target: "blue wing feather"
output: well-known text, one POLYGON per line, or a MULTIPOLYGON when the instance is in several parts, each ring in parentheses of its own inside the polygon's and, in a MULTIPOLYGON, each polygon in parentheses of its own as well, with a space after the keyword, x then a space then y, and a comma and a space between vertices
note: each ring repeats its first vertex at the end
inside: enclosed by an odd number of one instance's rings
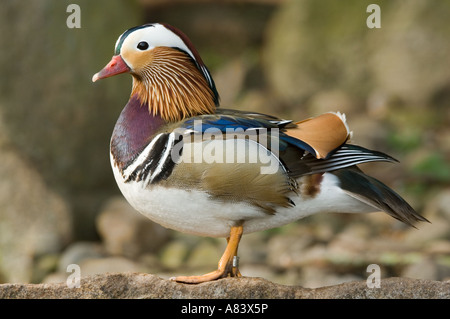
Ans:
POLYGON ((214 131, 215 132, 219 131, 225 134, 232 132, 235 130, 264 130, 273 137, 274 135, 272 130, 277 129, 277 133, 279 138, 279 145, 281 152, 289 145, 291 145, 314 154, 316 153, 313 148, 305 142, 283 133, 283 128, 287 125, 291 123, 291 121, 284 120, 258 113, 246 113, 239 111, 222 109, 224 114, 217 113, 210 115, 205 115, 193 117, 186 120, 180 126, 185 129, 200 133, 210 132, 214 131))
POLYGON ((260 128, 278 128, 277 125, 267 121, 259 119, 240 118, 228 116, 207 115, 205 116, 200 116, 191 118, 187 120, 183 123, 182 127, 204 133, 207 130, 214 128, 226 133, 227 129, 235 129, 240 128, 245 130, 249 129, 260 128))

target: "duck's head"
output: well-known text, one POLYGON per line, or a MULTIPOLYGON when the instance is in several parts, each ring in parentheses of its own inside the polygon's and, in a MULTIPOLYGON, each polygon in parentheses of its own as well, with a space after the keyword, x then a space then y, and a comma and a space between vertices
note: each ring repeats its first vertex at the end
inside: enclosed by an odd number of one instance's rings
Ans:
POLYGON ((143 105, 147 105, 151 113, 171 122, 195 115, 213 113, 219 102, 219 97, 212 77, 197 51, 186 35, 176 28, 167 24, 153 23, 131 28, 124 32, 116 42, 114 55, 109 63, 99 72, 93 76, 92 82, 122 73, 131 73, 133 77, 133 87, 131 95, 137 97, 143 105))

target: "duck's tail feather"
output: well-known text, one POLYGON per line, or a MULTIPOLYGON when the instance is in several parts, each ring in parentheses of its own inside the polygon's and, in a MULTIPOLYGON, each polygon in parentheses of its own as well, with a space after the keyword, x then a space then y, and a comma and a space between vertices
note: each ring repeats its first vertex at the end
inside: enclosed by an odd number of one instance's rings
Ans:
POLYGON ((339 178, 341 188, 349 195, 369 205, 387 213, 394 218, 403 222, 406 224, 415 228, 414 223, 420 221, 429 222, 427 219, 417 213, 401 196, 384 184, 376 179, 365 174, 359 169, 355 167, 330 172, 339 178))

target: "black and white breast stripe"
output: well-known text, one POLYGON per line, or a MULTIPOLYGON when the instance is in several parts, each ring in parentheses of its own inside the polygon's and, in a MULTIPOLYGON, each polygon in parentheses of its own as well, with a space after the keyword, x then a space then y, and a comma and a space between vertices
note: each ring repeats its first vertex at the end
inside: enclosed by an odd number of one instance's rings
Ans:
POLYGON ((132 181, 143 182, 143 187, 146 187, 150 184, 155 183, 170 176, 176 163, 176 159, 172 159, 172 151, 175 145, 182 142, 182 136, 174 132, 170 133, 161 133, 154 137, 150 143, 145 148, 132 162, 129 166, 124 169, 122 174, 126 183, 132 181))

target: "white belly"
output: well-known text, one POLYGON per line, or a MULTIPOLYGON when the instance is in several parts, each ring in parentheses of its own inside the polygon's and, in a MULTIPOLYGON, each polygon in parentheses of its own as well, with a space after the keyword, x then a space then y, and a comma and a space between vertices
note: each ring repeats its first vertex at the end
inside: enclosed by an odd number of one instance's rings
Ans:
POLYGON ((338 187, 337 177, 329 173, 324 173, 322 186, 319 193, 313 197, 305 198, 294 193, 290 195, 291 200, 295 203, 295 207, 281 208, 274 214, 269 214, 256 207, 246 203, 227 203, 217 200, 211 200, 210 196, 205 192, 197 190, 185 190, 148 185, 145 189, 142 184, 134 181, 124 183, 122 176, 116 167, 112 165, 115 178, 120 189, 127 201, 138 211, 153 221, 165 227, 183 232, 201 236, 218 237, 228 237, 231 226, 243 220, 244 233, 251 233, 281 226, 313 214, 324 212, 356 213, 374 211, 375 209, 348 195, 338 187))

